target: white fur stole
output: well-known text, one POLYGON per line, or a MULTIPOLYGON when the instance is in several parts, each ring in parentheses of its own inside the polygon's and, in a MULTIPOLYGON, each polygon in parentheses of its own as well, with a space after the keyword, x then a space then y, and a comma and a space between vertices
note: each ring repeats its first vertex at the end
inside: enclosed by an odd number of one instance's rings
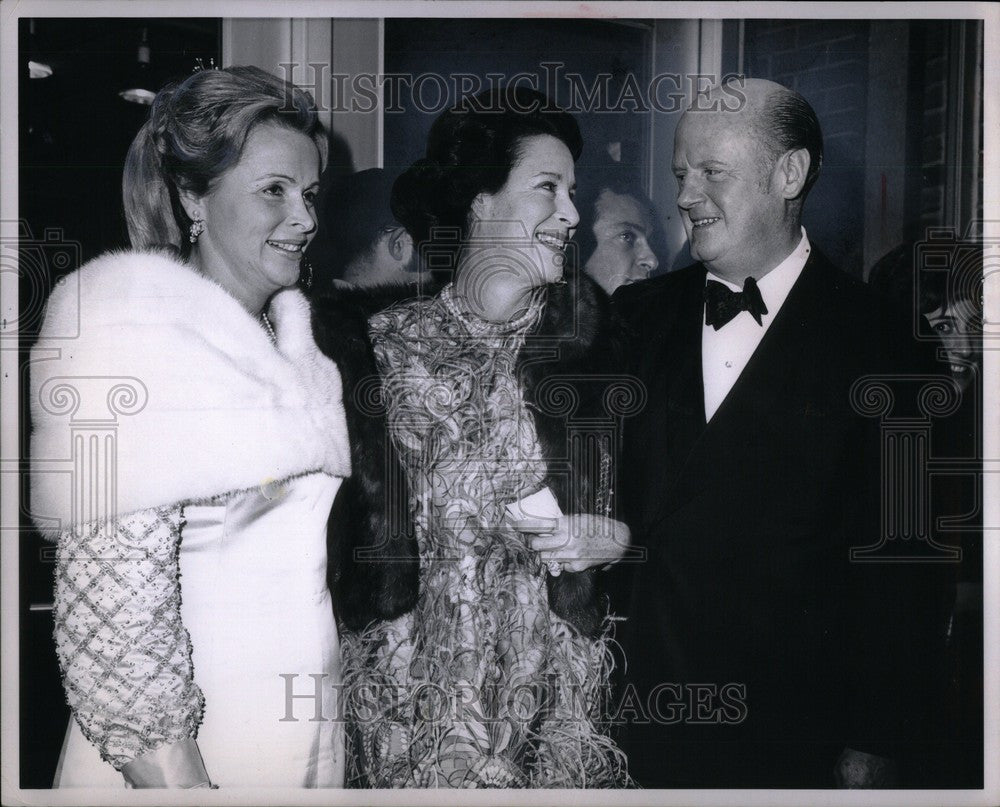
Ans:
POLYGON ((274 296, 269 312, 278 336, 276 348, 261 325, 225 290, 175 258, 160 252, 115 252, 91 261, 54 290, 48 302, 41 334, 31 356, 31 515, 42 533, 51 539, 68 527, 111 518, 145 508, 204 500, 222 494, 250 489, 319 470, 342 477, 351 473, 340 377, 336 365, 318 352, 312 337, 309 304, 298 290, 285 289, 274 296))

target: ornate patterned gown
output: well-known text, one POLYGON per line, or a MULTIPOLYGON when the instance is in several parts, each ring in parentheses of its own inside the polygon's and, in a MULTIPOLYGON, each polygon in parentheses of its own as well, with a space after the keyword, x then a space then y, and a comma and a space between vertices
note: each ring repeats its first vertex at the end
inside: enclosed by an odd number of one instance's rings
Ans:
POLYGON ((343 637, 344 681, 354 740, 347 779, 371 787, 614 787, 625 783, 624 756, 602 731, 601 706, 607 691, 608 639, 588 640, 549 609, 545 567, 505 516, 505 506, 538 490, 546 473, 534 422, 515 374, 517 356, 543 309, 540 298, 518 320, 496 325, 463 311, 450 285, 437 298, 409 301, 374 315, 369 329, 383 382, 390 431, 410 481, 411 504, 420 553, 420 593, 417 607, 407 615, 343 637))

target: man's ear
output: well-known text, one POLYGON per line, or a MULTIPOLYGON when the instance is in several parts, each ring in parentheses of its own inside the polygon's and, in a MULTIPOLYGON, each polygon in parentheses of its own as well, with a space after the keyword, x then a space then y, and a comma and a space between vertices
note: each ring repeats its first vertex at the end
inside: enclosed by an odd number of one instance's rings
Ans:
POLYGON ((204 207, 202 203, 202 198, 190 191, 178 189, 178 196, 182 207, 187 215, 192 221, 204 219, 204 207))
POLYGON ((804 148, 787 151, 778 160, 775 167, 775 172, 780 192, 785 199, 790 200, 798 198, 803 193, 810 166, 811 160, 808 150, 804 148))
POLYGON ((405 228, 398 226, 388 232, 387 237, 387 248, 394 261, 401 263, 407 263, 411 260, 413 253, 413 243, 412 238, 405 228))

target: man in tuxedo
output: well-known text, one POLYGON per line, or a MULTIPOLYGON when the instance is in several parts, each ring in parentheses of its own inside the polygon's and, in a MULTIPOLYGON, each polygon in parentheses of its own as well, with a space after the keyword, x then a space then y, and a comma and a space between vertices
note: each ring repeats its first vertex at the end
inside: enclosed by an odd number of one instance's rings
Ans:
POLYGON ((712 89, 683 115, 676 134, 673 162, 678 184, 677 202, 696 265, 619 289, 613 301, 632 338, 628 362, 649 395, 643 413, 627 422, 620 493, 624 514, 647 559, 631 566, 629 592, 617 606, 627 618, 617 632, 627 661, 617 715, 632 774, 642 787, 875 787, 896 785, 900 749, 920 735, 924 697, 918 685, 934 652, 935 576, 927 564, 852 561, 850 551, 879 541, 880 423, 852 406, 852 387, 866 376, 924 372, 906 325, 892 323, 866 286, 834 268, 810 241, 801 223, 803 202, 819 174, 823 141, 815 112, 800 95, 770 81, 751 80, 712 89))

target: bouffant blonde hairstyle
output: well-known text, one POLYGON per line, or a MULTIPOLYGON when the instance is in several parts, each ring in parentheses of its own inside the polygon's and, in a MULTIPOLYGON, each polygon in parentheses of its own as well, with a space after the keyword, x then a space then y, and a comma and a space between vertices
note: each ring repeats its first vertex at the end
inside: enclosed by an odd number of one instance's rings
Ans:
POLYGON ((238 162, 251 131, 261 123, 274 123, 305 134, 317 145, 322 169, 326 165, 328 150, 327 135, 310 94, 269 73, 253 66, 238 66, 217 70, 202 70, 158 92, 149 117, 133 141, 127 156, 123 178, 123 200, 129 236, 133 248, 169 247, 186 256, 191 249, 187 235, 191 222, 180 203, 180 191, 203 195, 218 176, 238 162))

